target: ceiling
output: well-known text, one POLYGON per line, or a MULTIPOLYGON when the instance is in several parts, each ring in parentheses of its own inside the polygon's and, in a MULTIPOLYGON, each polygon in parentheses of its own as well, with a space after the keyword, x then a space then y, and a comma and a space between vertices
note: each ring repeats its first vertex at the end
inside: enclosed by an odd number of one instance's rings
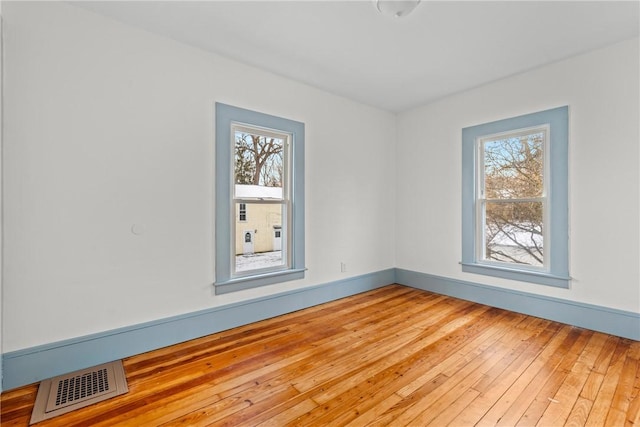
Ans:
POLYGON ((398 112, 480 85, 574 55, 638 36, 640 24, 639 2, 589 1, 439 1, 423 0, 410 15, 399 19, 379 14, 372 0, 350 1, 94 1, 73 3, 79 6, 146 30, 165 36, 381 109, 398 112))

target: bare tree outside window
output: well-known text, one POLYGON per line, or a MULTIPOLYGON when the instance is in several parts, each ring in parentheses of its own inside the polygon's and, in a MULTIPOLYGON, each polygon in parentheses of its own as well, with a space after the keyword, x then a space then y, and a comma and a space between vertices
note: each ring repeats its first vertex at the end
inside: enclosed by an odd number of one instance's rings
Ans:
POLYGON ((276 138, 241 132, 235 132, 235 184, 242 184, 257 185, 269 187, 282 187, 283 173, 283 140, 276 138))
POLYGON ((484 184, 482 193, 484 210, 482 219, 484 234, 484 258, 488 260, 536 266, 544 266, 544 242, 543 238, 544 214, 544 151, 545 131, 535 131, 527 134, 482 141, 482 147, 484 184))

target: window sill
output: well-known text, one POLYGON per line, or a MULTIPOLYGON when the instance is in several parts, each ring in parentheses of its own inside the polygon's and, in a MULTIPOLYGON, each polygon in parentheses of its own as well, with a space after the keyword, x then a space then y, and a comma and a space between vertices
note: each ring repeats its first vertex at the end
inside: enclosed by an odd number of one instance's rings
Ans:
POLYGON ((539 284, 561 288, 569 288, 569 284, 571 279, 569 276, 559 276, 551 273, 507 268, 473 263, 465 263, 461 263, 463 272, 485 275, 507 279, 539 284))
POLYGON ((214 283, 215 294, 217 295, 273 284, 305 278, 304 277, 306 269, 290 269, 288 270, 284 270, 253 275, 249 276, 237 277, 214 283))

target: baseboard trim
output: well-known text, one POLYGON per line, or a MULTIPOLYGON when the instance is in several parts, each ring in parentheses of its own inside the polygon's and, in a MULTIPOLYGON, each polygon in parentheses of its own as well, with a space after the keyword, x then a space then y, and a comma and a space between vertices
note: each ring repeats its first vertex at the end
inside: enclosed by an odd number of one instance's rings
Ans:
POLYGON ((640 341, 640 314, 501 288, 402 269, 390 269, 384 270, 327 283, 168 318, 2 354, 2 390, 8 390, 48 378, 153 350, 320 304, 382 287, 394 283, 521 313, 640 341))
POLYGON ((104 332, 6 353, 2 355, 2 390, 7 390, 40 381, 44 379, 142 353, 291 312, 389 285, 395 281, 395 269, 389 269, 336 281, 223 306, 104 332))
POLYGON ((543 296, 444 277, 402 269, 396 269, 396 283, 440 294, 467 300, 491 306, 559 322, 592 330, 640 341, 640 314, 636 313, 550 297, 543 296))

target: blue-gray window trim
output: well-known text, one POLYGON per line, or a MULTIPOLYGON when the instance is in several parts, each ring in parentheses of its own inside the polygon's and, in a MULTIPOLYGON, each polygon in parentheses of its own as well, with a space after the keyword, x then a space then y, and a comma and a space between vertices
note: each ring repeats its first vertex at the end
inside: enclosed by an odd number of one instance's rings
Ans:
POLYGON ((304 149, 305 127, 304 123, 216 102, 215 121, 215 157, 215 272, 216 276, 215 293, 220 294, 298 279, 304 278, 305 267, 304 212, 305 199, 304 190, 304 149), (232 212, 231 184, 233 179, 232 162, 231 123, 240 123, 284 132, 292 135, 291 148, 291 199, 292 219, 291 223, 292 243, 292 256, 290 269, 239 277, 232 277, 231 270, 234 254, 231 247, 232 241, 230 225, 232 212))
POLYGON ((568 193, 568 106, 556 108, 469 127, 462 129, 462 271, 479 274, 564 288, 568 288, 570 283, 569 264, 568 193), (476 216, 475 212, 476 194, 476 171, 477 159, 476 140, 483 136, 520 129, 546 125, 550 125, 550 131, 548 147, 550 158, 550 170, 548 186, 548 198, 550 242, 544 244, 550 246, 549 272, 524 270, 513 267, 480 264, 476 258, 476 216))

